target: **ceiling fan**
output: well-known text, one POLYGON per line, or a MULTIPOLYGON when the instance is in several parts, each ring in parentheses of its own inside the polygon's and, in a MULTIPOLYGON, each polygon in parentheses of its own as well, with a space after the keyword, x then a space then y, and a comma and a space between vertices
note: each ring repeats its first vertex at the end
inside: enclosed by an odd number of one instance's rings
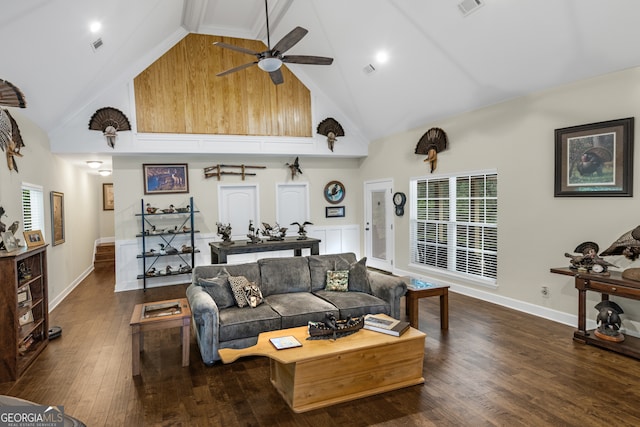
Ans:
POLYGON ((331 65, 334 58, 316 56, 294 55, 284 56, 283 54, 300 41, 308 32, 306 29, 298 26, 286 35, 271 49, 270 38, 267 0, 265 0, 265 9, 267 33, 268 50, 261 52, 257 52, 241 47, 232 45, 222 42, 213 42, 214 45, 255 56, 257 61, 252 62, 238 66, 217 74, 217 76, 224 76, 231 73, 236 72, 257 64, 260 69, 269 73, 270 77, 274 84, 282 84, 284 80, 280 68, 283 63, 289 63, 319 65, 331 65))

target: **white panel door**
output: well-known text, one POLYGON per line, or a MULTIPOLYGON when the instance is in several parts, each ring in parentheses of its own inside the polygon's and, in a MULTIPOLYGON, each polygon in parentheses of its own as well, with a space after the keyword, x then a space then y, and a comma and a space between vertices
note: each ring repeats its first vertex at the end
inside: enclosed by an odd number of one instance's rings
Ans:
POLYGON ((249 227, 250 220, 256 229, 260 229, 259 216, 258 187, 256 184, 238 185, 224 185, 220 184, 218 189, 219 199, 219 221, 224 224, 231 223, 233 240, 247 239, 247 235, 249 227))
POLYGON ((276 210, 276 216, 278 224, 282 227, 288 228, 287 232, 287 236, 292 236, 297 235, 298 227, 290 223, 297 222, 301 224, 309 220, 309 210, 308 183, 301 183, 299 184, 276 184, 276 195, 277 199, 276 210))

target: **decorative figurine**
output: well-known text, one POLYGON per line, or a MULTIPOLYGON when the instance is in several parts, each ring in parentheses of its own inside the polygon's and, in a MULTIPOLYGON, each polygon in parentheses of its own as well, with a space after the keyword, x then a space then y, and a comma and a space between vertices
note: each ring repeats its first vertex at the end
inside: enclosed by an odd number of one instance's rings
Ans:
POLYGON ((430 162, 430 172, 433 173, 437 166, 437 154, 447 149, 448 139, 446 134, 441 128, 433 127, 426 132, 417 143, 415 150, 415 154, 426 154, 427 158, 423 162, 430 162))
POLYGON ((300 240, 304 240, 307 239, 305 227, 308 225, 313 225, 313 223, 306 221, 302 224, 295 222, 294 222, 289 225, 297 225, 298 227, 298 231, 299 237, 296 239, 300 240))
POLYGON ((97 110, 90 119, 89 126, 89 130, 98 130, 102 131, 107 140, 108 147, 114 148, 118 130, 119 131, 127 131, 131 130, 131 126, 129 120, 123 112, 113 107, 105 107, 97 110))
POLYGON ((248 230, 249 228, 249 234, 248 232, 247 236, 250 240, 250 242, 248 243, 255 244, 260 243, 261 240, 259 236, 259 230, 256 230, 253 224, 253 220, 250 220, 248 230))
POLYGON ((597 329, 593 332, 597 337, 609 341, 620 342, 624 341, 624 335, 619 331, 621 324, 620 314, 624 313, 621 307, 615 302, 608 300, 604 300, 597 304, 595 307, 599 312, 597 316, 597 329))
POLYGON ((21 148, 25 146, 17 123, 10 114, 8 110, 0 108, 0 149, 6 153, 7 164, 10 171, 14 170, 18 172, 17 164, 14 157, 24 157, 20 152, 21 148))
POLYGON ((583 272, 590 272, 602 274, 608 274, 608 267, 616 267, 615 265, 610 263, 598 256, 599 246, 594 242, 587 241, 580 244, 575 248, 574 252, 581 253, 581 255, 573 255, 565 252, 566 257, 570 258, 570 268, 583 272))
POLYGON ((152 207, 150 203, 147 203, 146 206, 146 210, 148 214, 155 214, 158 208, 156 207, 152 207))
POLYGON ((291 164, 289 163, 284 164, 289 167, 291 172, 291 179, 293 180, 298 174, 302 174, 303 173, 299 165, 299 157, 296 157, 294 163, 291 164))
POLYGON ((232 228, 230 224, 230 223, 225 225, 219 222, 216 223, 217 227, 217 234, 221 236, 223 240, 222 244, 225 245, 230 245, 234 243, 231 239, 231 234, 232 228))
POLYGON ((338 136, 344 136, 345 134, 343 129, 339 122, 338 122, 333 118, 330 117, 325 119, 319 123, 317 129, 317 133, 322 135, 327 136, 328 146, 333 153, 335 141, 336 142, 338 136))
POLYGON ((279 241, 283 240, 286 235, 287 228, 281 228, 277 222, 274 228, 270 224, 263 222, 263 226, 262 235, 268 238, 269 241, 279 241))

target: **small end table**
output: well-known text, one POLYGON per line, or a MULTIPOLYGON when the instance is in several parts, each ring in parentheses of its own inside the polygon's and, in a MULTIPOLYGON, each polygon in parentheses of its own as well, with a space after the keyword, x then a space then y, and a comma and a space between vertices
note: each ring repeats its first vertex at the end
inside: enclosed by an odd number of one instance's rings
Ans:
POLYGON ((147 331, 166 329, 176 327, 181 327, 182 349, 182 367, 189 366, 189 356, 190 334, 191 312, 188 302, 186 298, 145 303, 136 305, 133 312, 130 323, 132 330, 132 376, 140 375, 140 353, 143 348, 143 333, 147 331))
POLYGON ((448 293, 449 285, 439 285, 426 282, 411 278, 407 280, 406 309, 411 327, 419 329, 419 315, 418 302, 420 298, 435 296, 440 296, 440 317, 441 329, 448 329, 448 293))

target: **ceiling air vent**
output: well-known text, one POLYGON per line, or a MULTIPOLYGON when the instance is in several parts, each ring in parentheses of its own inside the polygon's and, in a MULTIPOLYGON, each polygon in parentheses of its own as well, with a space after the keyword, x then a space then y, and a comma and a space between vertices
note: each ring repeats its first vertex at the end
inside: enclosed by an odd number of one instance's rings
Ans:
POLYGON ((363 72, 366 74, 371 74, 376 71, 375 70, 374 66, 370 64, 369 64, 363 68, 363 72))
POLYGON ((91 43, 92 48, 94 51, 94 52, 98 50, 99 48, 103 46, 103 42, 101 38, 99 38, 97 39, 91 43))
POLYGON ((461 12, 464 16, 467 16, 478 9, 485 4, 484 3, 484 2, 480 0, 463 0, 462 2, 458 4, 458 7, 461 12))

